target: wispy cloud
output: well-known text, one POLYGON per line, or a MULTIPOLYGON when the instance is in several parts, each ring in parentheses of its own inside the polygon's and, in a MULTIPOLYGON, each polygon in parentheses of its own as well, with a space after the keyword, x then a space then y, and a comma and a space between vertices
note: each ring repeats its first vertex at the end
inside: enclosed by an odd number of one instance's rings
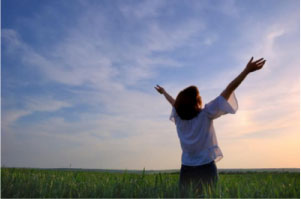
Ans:
MULTIPOLYGON (((5 106, 2 110, 3 115, 2 116, 2 125, 3 133, 6 133, 7 128, 11 127, 17 120, 21 118, 32 114, 36 112, 54 112, 61 109, 62 108, 69 107, 72 105, 67 102, 63 101, 59 101, 48 97, 39 97, 41 98, 35 97, 26 97, 22 103, 24 107, 25 108, 21 108, 17 109, 15 108, 7 109, 5 106)), ((5 105, 6 101, 4 100, 3 104, 5 105)))
POLYGON ((166 1, 154 0, 147 0, 145 1, 141 1, 136 4, 132 5, 127 4, 121 5, 119 7, 121 11, 126 17, 130 17, 131 19, 132 20, 136 18, 137 18, 141 19, 149 17, 155 17, 159 15, 159 10, 161 7, 162 9, 165 3, 166 5, 166 1))

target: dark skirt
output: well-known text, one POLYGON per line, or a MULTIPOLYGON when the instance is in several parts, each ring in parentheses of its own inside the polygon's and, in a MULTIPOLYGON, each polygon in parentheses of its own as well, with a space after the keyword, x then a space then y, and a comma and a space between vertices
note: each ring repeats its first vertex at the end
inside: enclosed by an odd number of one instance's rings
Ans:
POLYGON ((197 191, 202 192, 202 187, 204 186, 211 185, 215 185, 218 179, 217 167, 214 161, 204 165, 196 166, 190 166, 182 165, 181 167, 179 184, 182 197, 184 195, 183 194, 187 193, 188 189, 192 189, 197 191))

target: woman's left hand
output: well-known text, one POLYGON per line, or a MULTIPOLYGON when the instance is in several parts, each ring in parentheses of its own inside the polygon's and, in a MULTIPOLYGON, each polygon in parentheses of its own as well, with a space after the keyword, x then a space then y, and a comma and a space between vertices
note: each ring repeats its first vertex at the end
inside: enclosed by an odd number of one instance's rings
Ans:
POLYGON ((265 59, 264 61, 264 58, 259 59, 255 61, 253 61, 253 56, 248 63, 246 67, 247 72, 253 72, 257 70, 260 70, 264 65, 266 61, 265 59))

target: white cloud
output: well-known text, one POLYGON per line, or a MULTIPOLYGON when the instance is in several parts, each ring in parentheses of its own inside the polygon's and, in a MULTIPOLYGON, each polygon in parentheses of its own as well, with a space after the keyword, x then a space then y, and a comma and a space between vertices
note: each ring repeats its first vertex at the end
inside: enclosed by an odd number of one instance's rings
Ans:
POLYGON ((30 111, 22 110, 16 110, 4 111, 2 110, 4 113, 1 118, 1 123, 3 128, 6 129, 6 127, 13 123, 14 122, 18 119, 31 113, 30 111))
POLYGON ((162 51, 172 51, 179 47, 188 45, 190 38, 204 29, 204 24, 198 20, 191 20, 173 27, 165 27, 157 22, 151 21, 145 25, 146 32, 133 31, 132 34, 134 34, 141 45, 132 44, 125 40, 119 40, 120 44, 117 49, 111 49, 116 45, 114 39, 106 35, 104 28, 104 17, 101 13, 91 12, 82 17, 88 20, 80 20, 73 31, 68 31, 67 39, 62 40, 49 49, 49 53, 45 55, 36 51, 33 47, 25 43, 13 29, 4 29, 4 39, 6 47, 21 51, 21 58, 25 64, 36 68, 51 80, 69 85, 78 85, 89 84, 96 88, 105 89, 112 84, 113 87, 124 87, 121 85, 133 85, 143 79, 148 79, 154 77, 158 67, 178 67, 182 64, 169 57, 158 56, 156 57, 152 56, 153 52, 162 51), (93 20, 87 22, 93 15, 93 20), (117 66, 116 62, 123 63, 117 66))
POLYGON ((24 108, 20 108, 18 109, 14 108, 6 109, 2 109, 2 122, 1 122, 3 130, 2 133, 7 133, 7 130, 13 126, 17 120, 21 118, 32 114, 36 112, 42 111, 53 112, 61 109, 62 108, 68 107, 72 106, 68 102, 56 100, 50 97, 26 97, 23 103, 24 104, 24 108))
POLYGON ((177 47, 181 46, 185 46, 188 42, 190 37, 194 35, 195 34, 200 33, 200 31, 204 30, 205 25, 201 22, 203 21, 195 20, 191 20, 191 21, 184 23, 186 24, 181 24, 181 26, 174 29, 168 28, 168 29, 163 27, 156 23, 150 25, 150 30, 147 34, 147 43, 146 48, 150 50, 151 51, 162 51, 171 50, 177 47))

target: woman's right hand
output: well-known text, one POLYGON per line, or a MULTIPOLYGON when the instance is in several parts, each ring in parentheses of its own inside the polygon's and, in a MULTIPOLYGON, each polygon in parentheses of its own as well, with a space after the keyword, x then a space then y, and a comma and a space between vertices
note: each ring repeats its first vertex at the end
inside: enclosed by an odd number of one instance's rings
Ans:
POLYGON ((154 88, 161 94, 163 94, 165 92, 164 88, 158 85, 155 87, 154 88))

